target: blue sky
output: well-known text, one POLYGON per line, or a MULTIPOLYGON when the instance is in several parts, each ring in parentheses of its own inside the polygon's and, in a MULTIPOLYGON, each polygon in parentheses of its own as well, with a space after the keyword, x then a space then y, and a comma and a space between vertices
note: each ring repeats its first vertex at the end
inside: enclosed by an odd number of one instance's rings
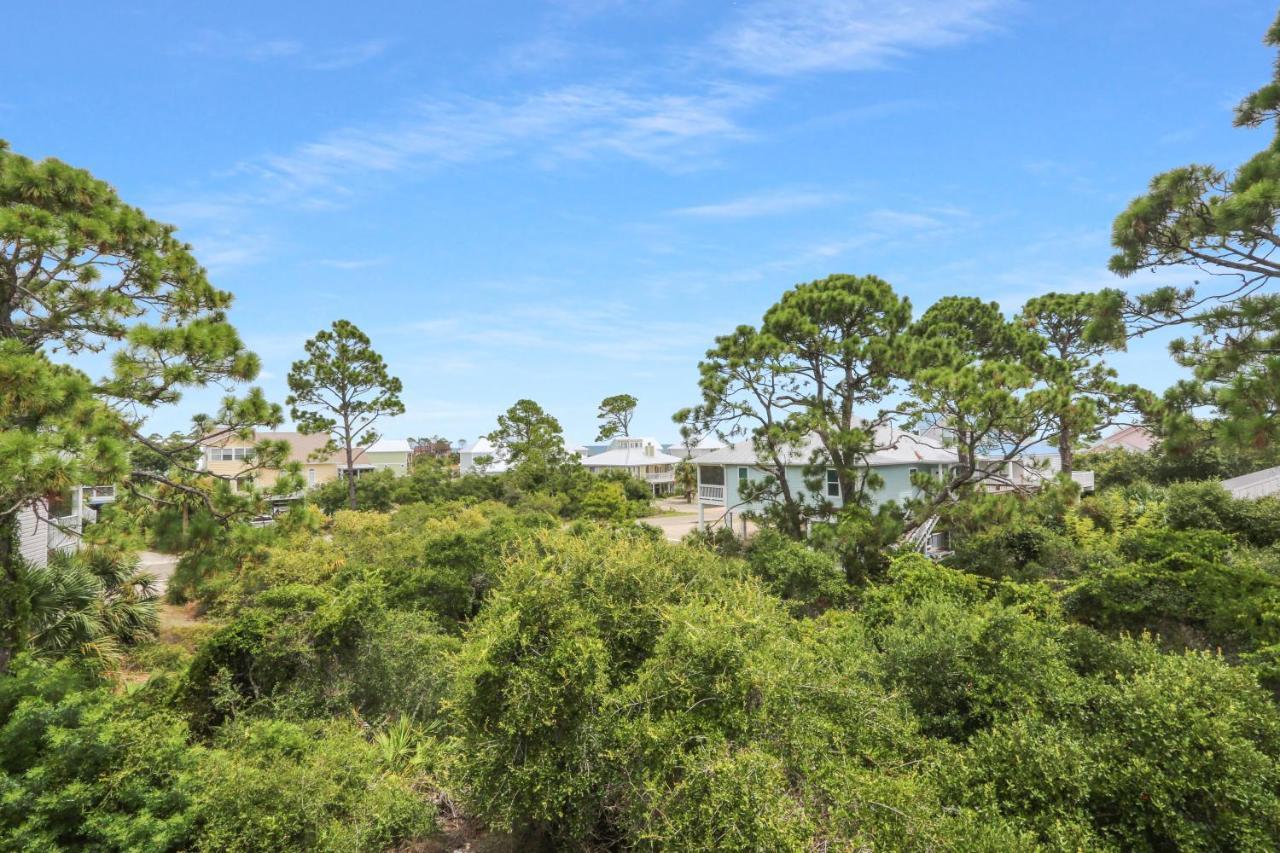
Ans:
MULTIPOLYGON (((1276 9, 1257 0, 1185 0, 1051 3, 1038 0, 694 0, 425 3, 124 3, 28 3, 18 37, 0 53, 0 135, 29 157, 54 156, 91 170, 149 213, 179 226, 218 285, 237 295, 231 318, 264 361, 263 388, 283 401, 284 377, 307 337, 339 317, 361 325, 404 383, 407 414, 383 430, 393 436, 475 437, 518 397, 539 400, 578 442, 593 439, 595 406, 604 395, 627 392, 641 400, 634 431, 672 439, 671 411, 696 400, 697 360, 716 335, 753 321, 791 285, 836 272, 879 274, 923 309, 943 294, 975 294, 1014 309, 1033 294, 1117 285, 1106 269, 1110 221, 1157 171, 1194 161, 1233 166, 1266 143, 1266 132, 1231 129, 1231 106, 1268 77, 1273 57, 1260 40, 1276 9)), ((1145 341, 1117 361, 1124 378, 1161 389, 1177 375, 1159 341, 1145 341)), ((197 394, 153 419, 157 429, 179 428, 211 398, 197 394)))

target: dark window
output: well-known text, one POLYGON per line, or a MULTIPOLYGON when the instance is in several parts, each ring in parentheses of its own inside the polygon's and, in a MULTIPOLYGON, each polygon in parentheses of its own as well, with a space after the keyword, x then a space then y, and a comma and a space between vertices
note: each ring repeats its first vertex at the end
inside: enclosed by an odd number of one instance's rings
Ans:
POLYGON ((840 497, 841 495, 838 473, 835 469, 828 469, 826 473, 827 495, 831 497, 840 497))

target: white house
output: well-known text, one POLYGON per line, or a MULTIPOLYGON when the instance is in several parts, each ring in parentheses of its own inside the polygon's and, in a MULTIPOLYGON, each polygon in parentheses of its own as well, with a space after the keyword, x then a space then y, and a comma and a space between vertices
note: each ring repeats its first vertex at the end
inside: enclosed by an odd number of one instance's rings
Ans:
POLYGON ((683 443, 670 444, 665 447, 666 452, 682 459, 695 458, 722 449, 727 445, 711 432, 700 438, 692 447, 686 448, 683 443))
POLYGON ((57 551, 73 551, 79 548, 84 522, 96 518, 97 506, 114 499, 114 486, 73 488, 54 499, 40 500, 18 511, 17 516, 19 554, 28 565, 40 567, 47 566, 50 553, 57 551))
POLYGON ((459 452, 459 472, 464 475, 469 473, 488 474, 495 474, 505 472, 509 467, 505 452, 501 449, 496 447, 487 437, 482 436, 459 452))
MULTIPOLYGON (((484 474, 497 474, 507 471, 511 466, 504 450, 494 445, 487 437, 482 436, 459 452, 459 473, 464 475, 469 473, 484 474), (486 460, 484 465, 479 463, 482 459, 486 460)), ((566 441, 564 445, 564 453, 571 458, 586 459, 588 452, 587 448, 580 446, 576 447, 571 445, 566 441)))
POLYGON ((675 465, 682 459, 664 451, 654 439, 622 436, 614 439, 605 452, 584 458, 582 463, 591 473, 601 473, 613 470, 621 470, 649 483, 655 494, 664 494, 673 490, 675 465))

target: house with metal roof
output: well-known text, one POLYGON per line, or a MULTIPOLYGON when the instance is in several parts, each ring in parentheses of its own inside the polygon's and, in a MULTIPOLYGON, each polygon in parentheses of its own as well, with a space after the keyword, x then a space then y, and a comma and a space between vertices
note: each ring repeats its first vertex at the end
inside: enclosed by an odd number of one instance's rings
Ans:
MULTIPOLYGON (((877 431, 877 443, 883 447, 868 457, 868 464, 885 481, 872 498, 874 505, 916 496, 917 491, 911 483, 911 475, 918 472, 938 477, 958 461, 956 453, 934 439, 884 427, 877 431)), ((764 508, 743 499, 742 494, 747 483, 757 483, 771 476, 765 462, 759 459, 752 440, 744 440, 694 458, 698 473, 698 498, 701 512, 704 506, 725 508, 726 512, 758 511, 764 508)), ((793 494, 820 497, 839 507, 844 500, 835 469, 828 469, 819 494, 814 494, 806 481, 805 470, 813 459, 821 458, 825 453, 818 438, 811 435, 806 441, 787 449, 784 461, 789 489, 793 494)))
POLYGON ((659 443, 650 438, 623 436, 614 439, 605 452, 583 458, 583 465, 592 473, 620 470, 649 483, 655 495, 668 493, 674 488, 675 466, 682 459, 665 451, 659 443))
MULTIPOLYGON (((917 435, 886 425, 876 429, 877 450, 867 457, 867 464, 884 482, 871 496, 873 508, 885 503, 904 501, 920 495, 911 480, 916 473, 940 478, 959 463, 957 454, 936 435, 917 435)), ((704 517, 707 508, 723 509, 726 515, 745 512, 760 512, 764 507, 743 498, 747 485, 760 482, 771 476, 771 465, 759 459, 751 440, 744 440, 691 459, 697 467, 699 514, 704 517)), ((819 490, 816 494, 806 481, 806 471, 812 460, 824 458, 826 452, 817 436, 810 436, 807 440, 787 450, 784 462, 789 490, 793 495, 826 500, 838 509, 844 501, 836 469, 828 468, 819 483, 819 490)), ((994 491, 1040 488, 1056 475, 1031 458, 1024 460, 992 462, 987 487, 994 491)), ((1076 472, 1072 477, 1086 490, 1093 488, 1092 472, 1076 472)))

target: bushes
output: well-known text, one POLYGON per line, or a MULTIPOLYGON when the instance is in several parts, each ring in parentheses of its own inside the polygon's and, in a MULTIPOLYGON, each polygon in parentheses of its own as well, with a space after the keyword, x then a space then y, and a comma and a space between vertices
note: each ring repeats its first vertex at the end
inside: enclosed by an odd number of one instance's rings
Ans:
POLYGON ((1229 532, 1168 528, 1163 495, 1135 488, 1083 500, 999 505, 1010 511, 1009 536, 976 523, 967 530, 971 551, 1011 560, 985 578, 911 554, 894 557, 875 586, 851 587, 832 556, 765 531, 737 558, 704 547, 668 544, 635 527, 573 523, 500 505, 416 504, 389 514, 336 512, 324 533, 284 526, 220 583, 221 626, 210 625, 181 676, 160 675, 126 697, 116 696, 90 671, 19 660, 13 676, 0 677, 0 834, 10 846, 169 849, 387 849, 419 842, 432 831, 436 796, 486 826, 515 829, 520 849, 1156 849, 1274 849, 1280 842, 1280 711, 1255 682, 1255 666, 1208 655, 1164 653, 1169 642, 1227 642, 1278 681, 1280 556, 1243 547, 1229 532), (1067 543, 1073 573, 1027 582, 1053 542, 1067 543), (1068 615, 1110 632, 1156 624, 1166 641, 1118 639, 1067 619, 1068 615))
POLYGON ((663 624, 663 605, 724 576, 720 563, 709 555, 656 543, 628 530, 613 532, 597 529, 578 537, 550 532, 527 544, 504 573, 502 583, 471 629, 458 659, 451 708, 460 739, 460 781, 468 802, 487 820, 523 831, 530 837, 556 840, 589 838, 596 829, 611 779, 603 755, 609 742, 611 718, 604 710, 613 690, 648 657, 663 624))
POLYGON ((402 714, 424 721, 434 719, 445 679, 445 667, 458 642, 442 634, 429 614, 389 611, 377 584, 357 583, 335 592, 327 588, 297 584, 279 587, 261 594, 255 604, 211 636, 195 655, 177 692, 197 731, 206 733, 241 713, 257 710, 306 717, 355 711, 370 718, 402 714))
POLYGON ((197 847, 204 850, 233 851, 320 850, 343 851, 384 851, 400 840, 426 837, 435 830, 433 808, 415 794, 409 781, 381 763, 379 750, 347 723, 301 724, 266 719, 232 727, 219 738, 219 746, 200 767, 192 801, 193 818, 199 827, 197 847))
POLYGON ((0 833, 0 849, 19 850, 74 848, 171 850, 186 847, 193 833, 193 821, 190 813, 191 775, 204 753, 187 745, 185 723, 174 714, 153 710, 136 698, 117 698, 94 674, 67 661, 51 665, 20 657, 0 680, 0 833))
POLYGON ((850 588, 843 570, 834 555, 815 550, 772 530, 762 530, 751 540, 747 553, 747 562, 753 574, 762 580, 775 595, 793 602, 799 612, 819 612, 831 606, 837 606, 847 601, 850 595, 850 588))
POLYGON ((383 764, 380 751, 347 722, 295 724, 281 721, 258 721, 227 728, 210 746, 192 745, 184 719, 159 705, 154 690, 118 697, 94 674, 65 662, 51 666, 19 657, 0 689, 0 849, 259 850, 301 849, 377 851, 433 832, 433 807, 413 791, 413 778, 383 764))
POLYGON ((1049 715, 1036 714, 1005 721, 975 738, 960 770, 949 779, 956 795, 976 806, 1019 819, 1047 842, 1095 839, 1084 846, 1113 846, 1120 849, 1211 849, 1270 850, 1280 843, 1280 778, 1276 759, 1280 751, 1280 714, 1247 674, 1208 654, 1166 655, 1147 641, 1125 641, 1119 647, 1130 671, 1117 675, 1104 673, 1081 682, 1081 701, 1049 715))

